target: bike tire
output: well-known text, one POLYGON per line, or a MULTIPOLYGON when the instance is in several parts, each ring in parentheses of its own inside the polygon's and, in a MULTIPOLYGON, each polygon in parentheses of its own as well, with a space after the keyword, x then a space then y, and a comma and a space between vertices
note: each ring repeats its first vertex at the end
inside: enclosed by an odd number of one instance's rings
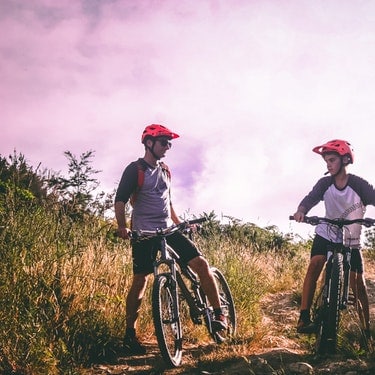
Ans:
POLYGON ((205 324, 211 336, 216 343, 222 343, 227 341, 235 335, 237 327, 237 323, 236 312, 232 294, 227 281, 221 271, 215 267, 211 267, 211 271, 213 275, 218 289, 221 306, 224 315, 226 316, 228 325, 227 329, 219 331, 213 331, 211 323, 214 318, 214 314, 212 306, 209 305, 208 300, 207 303, 208 307, 205 314, 204 319, 205 324))
POLYGON ((158 274, 154 281, 152 295, 152 308, 155 333, 160 351, 163 358, 167 365, 171 367, 179 367, 182 361, 182 334, 181 321, 178 312, 178 300, 177 293, 173 292, 171 276, 167 274, 158 274))
POLYGON ((323 295, 324 287, 322 287, 319 293, 316 298, 315 302, 313 306, 313 321, 317 328, 316 333, 315 348, 316 352, 320 353, 325 352, 326 342, 325 337, 326 337, 323 333, 323 322, 325 321, 326 317, 327 306, 325 303, 323 295))
POLYGON ((321 328, 319 345, 318 350, 318 354, 332 354, 336 353, 337 347, 338 330, 339 326, 341 308, 340 304, 343 274, 343 254, 338 252, 333 255, 332 268, 330 282, 328 306, 324 307, 323 319, 321 328))

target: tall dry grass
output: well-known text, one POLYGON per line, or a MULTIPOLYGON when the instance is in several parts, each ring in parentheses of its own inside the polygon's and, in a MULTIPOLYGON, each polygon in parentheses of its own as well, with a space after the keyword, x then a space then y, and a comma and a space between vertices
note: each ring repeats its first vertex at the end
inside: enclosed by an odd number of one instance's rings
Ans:
MULTIPOLYGON (((131 280, 132 268, 129 243, 113 238, 111 224, 98 218, 88 216, 81 220, 74 220, 59 209, 49 206, 22 205, 14 206, 10 197, 0 205, 0 321, 0 373, 45 374, 75 373, 79 367, 115 356, 120 345, 124 331, 125 299, 131 280)), ((301 262, 305 262, 303 250, 287 241, 277 248, 263 248, 242 239, 217 233, 209 236, 197 237, 197 243, 211 264, 219 268, 227 278, 234 297, 238 316, 238 340, 251 340, 261 317, 259 302, 263 295, 272 290, 289 289, 297 286, 301 277, 301 262)), ((138 334, 147 340, 153 337, 150 297, 148 292, 141 310, 138 334)), ((205 329, 186 325, 186 338, 191 341, 208 340, 205 329)))

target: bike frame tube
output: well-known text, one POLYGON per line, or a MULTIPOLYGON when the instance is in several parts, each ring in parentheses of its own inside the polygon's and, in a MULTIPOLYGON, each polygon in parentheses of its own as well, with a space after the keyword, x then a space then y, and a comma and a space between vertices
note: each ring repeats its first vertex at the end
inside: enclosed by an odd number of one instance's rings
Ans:
POLYGON ((176 280, 182 294, 185 298, 190 310, 191 319, 192 318, 195 324, 198 318, 198 317, 202 315, 203 313, 204 302, 200 293, 199 289, 200 283, 196 275, 188 265, 178 263, 179 256, 175 252, 172 248, 167 247, 166 250, 167 255, 175 260, 180 267, 179 271, 176 266, 176 280), (182 273, 191 283, 191 288, 188 287, 182 277, 182 273))

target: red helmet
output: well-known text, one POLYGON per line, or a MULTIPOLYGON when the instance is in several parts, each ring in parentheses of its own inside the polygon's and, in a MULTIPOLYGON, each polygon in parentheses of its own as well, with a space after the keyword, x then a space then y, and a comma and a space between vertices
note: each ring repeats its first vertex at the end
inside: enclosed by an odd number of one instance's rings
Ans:
POLYGON ((349 163, 353 163, 354 161, 354 152, 352 148, 350 143, 344 140, 332 140, 320 146, 317 146, 313 148, 313 152, 315 152, 321 155, 322 155, 328 152, 335 152, 339 154, 341 156, 346 156, 346 155, 350 157, 350 159, 349 163))
POLYGON ((178 138, 179 136, 178 134, 174 133, 164 126, 162 125, 157 124, 154 124, 147 126, 144 130, 142 134, 141 140, 142 144, 148 136, 153 138, 163 136, 168 137, 171 139, 178 138))

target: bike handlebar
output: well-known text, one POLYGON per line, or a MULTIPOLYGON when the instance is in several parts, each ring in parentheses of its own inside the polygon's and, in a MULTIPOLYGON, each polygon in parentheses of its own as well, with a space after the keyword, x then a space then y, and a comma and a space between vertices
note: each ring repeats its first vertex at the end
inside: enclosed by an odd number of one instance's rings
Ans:
MULTIPOLYGON (((343 219, 339 218, 335 219, 331 219, 323 217, 315 216, 304 216, 304 218, 303 222, 306 223, 313 225, 317 225, 321 223, 328 223, 342 228, 344 226, 356 223, 363 225, 366 227, 370 227, 375 225, 375 219, 370 218, 354 219, 351 220, 347 219, 343 219)), ((289 220, 295 220, 293 215, 289 215, 289 220)))
POLYGON ((202 217, 197 219, 187 220, 182 222, 163 229, 162 228, 150 231, 151 230, 142 230, 132 231, 131 233, 131 237, 132 239, 136 239, 156 237, 163 237, 168 236, 172 234, 177 231, 182 231, 187 228, 191 225, 198 224, 202 223, 208 220, 206 217, 202 217))

